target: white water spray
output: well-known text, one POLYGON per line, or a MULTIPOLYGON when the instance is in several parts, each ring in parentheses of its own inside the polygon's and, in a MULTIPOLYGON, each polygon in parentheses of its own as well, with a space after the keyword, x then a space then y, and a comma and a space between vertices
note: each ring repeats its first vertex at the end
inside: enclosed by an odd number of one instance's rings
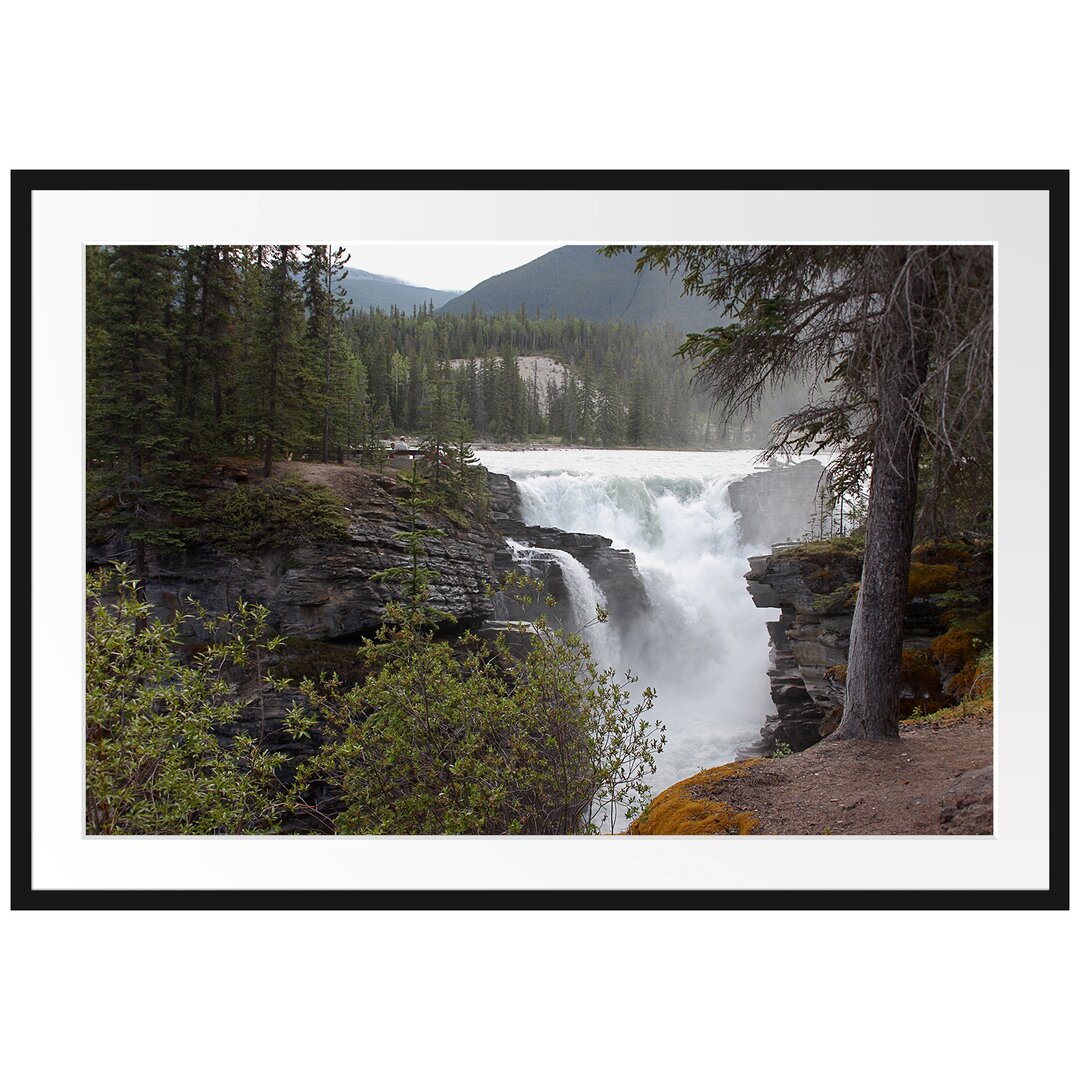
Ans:
MULTIPOLYGON (((600 664, 631 669, 658 692, 655 713, 665 722, 668 742, 651 785, 656 792, 702 768, 732 760, 737 747, 755 738, 772 705, 769 697, 767 613, 754 606, 746 590, 747 556, 756 553, 742 545, 726 492, 729 483, 758 469, 755 450, 711 453, 557 450, 529 452, 483 452, 478 455, 488 469, 509 474, 518 484, 524 522, 611 537, 615 547, 633 550, 653 608, 632 626, 606 626, 608 645, 592 643, 600 664)), ((593 604, 580 574, 588 571, 570 556, 562 553, 576 567, 567 578, 573 605, 593 604)))

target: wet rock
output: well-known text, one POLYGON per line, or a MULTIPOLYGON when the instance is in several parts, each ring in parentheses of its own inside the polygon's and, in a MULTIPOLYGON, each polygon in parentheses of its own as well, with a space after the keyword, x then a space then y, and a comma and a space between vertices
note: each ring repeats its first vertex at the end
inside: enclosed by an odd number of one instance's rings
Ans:
POLYGON ((520 501, 517 487, 514 481, 506 474, 488 472, 489 504, 493 519, 497 521, 509 518, 518 518, 520 501))
MULTIPOLYGON (((633 552, 612 547, 612 539, 594 534, 567 532, 550 526, 526 525, 516 517, 520 503, 516 483, 504 474, 489 473, 489 488, 491 492, 491 506, 496 528, 505 537, 537 549, 561 550, 571 555, 587 569, 591 578, 604 594, 612 620, 618 625, 629 625, 631 620, 650 611, 650 601, 633 552)), ((537 559, 531 571, 543 581, 545 590, 564 611, 568 606, 569 592, 559 563, 537 559)), ((516 567, 509 547, 496 554, 495 569, 498 574, 503 574, 516 567)), ((526 611, 524 618, 540 614, 540 609, 526 611)), ((511 617, 522 617, 518 612, 511 617)))

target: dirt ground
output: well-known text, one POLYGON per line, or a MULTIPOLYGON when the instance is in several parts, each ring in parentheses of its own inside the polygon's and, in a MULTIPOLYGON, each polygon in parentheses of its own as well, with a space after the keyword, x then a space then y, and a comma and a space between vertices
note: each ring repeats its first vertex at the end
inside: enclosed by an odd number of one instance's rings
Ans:
POLYGON ((824 742, 801 753, 756 764, 742 776, 728 776, 693 788, 696 799, 722 800, 738 812, 749 811, 758 819, 753 835, 883 834, 887 835, 956 833, 992 834, 992 772, 993 738, 992 715, 987 712, 951 724, 926 723, 903 727, 900 740, 824 742))
MULTIPOLYGON (((299 479, 310 483, 321 484, 333 489, 346 500, 360 500, 373 489, 375 473, 354 463, 345 464, 292 461, 274 461, 272 473, 272 479, 299 479)), ((262 478, 262 461, 234 456, 220 458, 221 463, 247 473, 250 482, 260 482, 262 478)))

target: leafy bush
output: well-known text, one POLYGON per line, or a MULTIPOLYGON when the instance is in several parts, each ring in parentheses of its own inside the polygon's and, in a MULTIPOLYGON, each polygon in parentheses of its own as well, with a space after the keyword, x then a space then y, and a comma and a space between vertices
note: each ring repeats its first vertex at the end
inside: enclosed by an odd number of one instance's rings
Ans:
MULTIPOLYGON (((271 831, 284 805, 283 790, 274 773, 285 757, 263 752, 253 736, 238 733, 227 746, 218 736, 218 729, 239 719, 243 703, 224 678, 228 670, 261 665, 278 641, 265 638, 266 610, 240 603, 232 615, 211 619, 199 610, 187 618, 199 618, 210 633, 219 638, 187 661, 180 653, 179 625, 158 622, 137 595, 137 585, 120 565, 115 571, 100 571, 88 577, 86 730, 87 830, 93 833, 242 833, 271 831), (104 598, 115 587, 115 601, 104 598)), ((273 681, 263 677, 258 687, 273 681)))
MULTIPOLYGON (((340 791, 343 808, 334 820, 337 831, 351 833, 586 833, 614 827, 619 809, 629 817, 640 810, 648 794, 647 781, 664 741, 662 724, 648 720, 655 692, 645 688, 639 704, 631 705, 632 674, 620 681, 612 669, 600 670, 580 637, 550 629, 542 619, 521 629, 529 647, 518 648, 502 634, 491 645, 467 633, 458 648, 434 635, 428 612, 421 606, 390 605, 377 639, 364 645, 360 653, 376 672, 361 685, 345 689, 334 679, 317 686, 311 679, 300 685, 325 725, 327 744, 301 768, 297 784, 328 783, 340 791)), ((538 582, 512 576, 509 586, 539 591, 538 582)), ((300 722, 299 709, 289 722, 300 722)), ((297 799, 294 808, 309 810, 297 799)))
POLYGON ((248 553, 268 547, 290 548, 323 541, 345 539, 348 534, 348 523, 341 498, 329 488, 297 479, 272 479, 257 483, 244 484, 230 491, 216 492, 207 502, 205 510, 206 522, 204 532, 206 540, 233 553, 248 553))

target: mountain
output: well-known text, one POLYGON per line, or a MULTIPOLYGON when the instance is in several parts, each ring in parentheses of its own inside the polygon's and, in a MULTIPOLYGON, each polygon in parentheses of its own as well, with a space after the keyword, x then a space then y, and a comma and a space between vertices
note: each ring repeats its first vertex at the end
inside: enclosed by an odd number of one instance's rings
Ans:
POLYGON ((385 311, 395 306, 406 313, 411 313, 412 309, 433 302, 438 307, 460 294, 452 291, 438 290, 407 284, 396 279, 373 274, 363 270, 346 267, 346 275, 339 283, 352 302, 354 311, 363 312, 372 307, 385 311))
POLYGON ((635 322, 641 326, 669 321, 680 331, 700 330, 718 323, 718 315, 700 297, 682 297, 681 282, 652 269, 635 275, 633 255, 627 253, 606 259, 593 246, 563 246, 513 270, 491 277, 444 304, 439 310, 446 313, 468 314, 474 303, 483 315, 517 311, 524 304, 527 314, 572 316, 597 321, 635 322))

